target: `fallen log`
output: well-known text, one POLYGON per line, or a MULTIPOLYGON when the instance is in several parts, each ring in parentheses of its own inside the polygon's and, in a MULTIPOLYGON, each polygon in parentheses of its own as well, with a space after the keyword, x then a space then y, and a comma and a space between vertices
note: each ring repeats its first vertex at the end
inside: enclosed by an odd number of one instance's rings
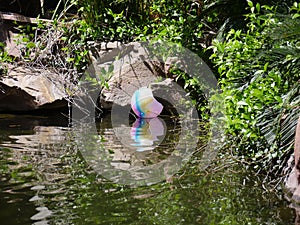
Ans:
POLYGON ((46 19, 34 18, 24 16, 17 13, 14 13, 0 12, 0 20, 14 21, 19 22, 26 23, 37 24, 41 22, 50 23, 54 22, 53 21, 53 20, 46 19))

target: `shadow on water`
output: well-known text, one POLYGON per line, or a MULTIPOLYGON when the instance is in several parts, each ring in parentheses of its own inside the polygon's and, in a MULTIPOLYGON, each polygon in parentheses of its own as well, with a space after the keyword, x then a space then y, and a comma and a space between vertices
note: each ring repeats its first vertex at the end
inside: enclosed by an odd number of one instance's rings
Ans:
POLYGON ((110 162, 100 166, 102 171, 94 170, 93 165, 82 152, 82 148, 90 146, 83 141, 87 131, 68 127, 68 120, 64 117, 33 117, 21 115, 0 115, 0 220, 10 225, 25 224, 43 225, 48 224, 187 224, 293 224, 295 219, 294 210, 288 207, 288 203, 280 195, 273 192, 266 193, 261 187, 260 178, 228 159, 217 158, 211 168, 204 171, 197 169, 197 156, 193 157, 187 165, 178 173, 169 179, 155 184, 133 188, 126 185, 117 184, 110 181, 101 173, 108 168, 113 168, 119 171, 127 171, 131 169, 150 166, 164 161, 171 155, 176 145, 180 131, 178 121, 164 118, 157 121, 131 121, 131 127, 125 127, 119 131, 124 138, 120 142, 111 126, 109 117, 93 125, 95 129, 94 139, 102 148, 103 152, 97 152, 97 158, 104 157, 101 162, 110 162))

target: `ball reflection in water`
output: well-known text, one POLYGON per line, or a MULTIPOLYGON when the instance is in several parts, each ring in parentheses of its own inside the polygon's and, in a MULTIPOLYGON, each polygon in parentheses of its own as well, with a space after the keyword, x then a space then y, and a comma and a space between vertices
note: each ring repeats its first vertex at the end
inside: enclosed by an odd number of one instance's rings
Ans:
POLYGON ((131 130, 131 139, 135 142, 130 145, 137 147, 137 151, 141 151, 152 150, 155 148, 155 142, 159 141, 164 138, 165 130, 163 123, 160 118, 154 117, 156 118, 148 118, 150 119, 142 118, 137 118, 135 122, 133 124, 131 130))

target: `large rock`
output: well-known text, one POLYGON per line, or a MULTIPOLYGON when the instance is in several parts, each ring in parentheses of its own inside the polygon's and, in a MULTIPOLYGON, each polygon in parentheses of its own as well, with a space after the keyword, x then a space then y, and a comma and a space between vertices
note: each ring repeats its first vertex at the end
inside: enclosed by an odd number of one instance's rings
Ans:
POLYGON ((135 91, 144 86, 150 87, 152 91, 154 96, 159 102, 163 104, 164 108, 163 114, 175 115, 182 114, 186 114, 190 109, 188 105, 182 104, 184 102, 189 102, 190 100, 186 95, 185 91, 171 78, 162 79, 162 77, 157 76, 153 67, 150 62, 140 62, 140 61, 124 68, 119 72, 114 73, 110 80, 108 82, 108 88, 106 87, 103 88, 100 94, 100 108, 107 110, 111 110, 114 103, 118 106, 123 107, 130 105, 132 97, 135 91))
POLYGON ((112 109, 112 104, 116 104, 120 106, 125 106, 129 104, 132 96, 135 91, 141 87, 146 86, 151 83, 154 83, 156 78, 152 72, 143 62, 138 62, 132 65, 127 66, 120 71, 115 73, 108 82, 108 88, 103 88, 101 92, 100 103, 101 108, 108 110, 112 109))
MULTIPOLYGON (((155 89, 160 89, 162 85, 166 89, 171 89, 170 82, 162 83, 158 81, 165 75, 164 68, 159 68, 160 63, 147 56, 148 52, 140 43, 133 42, 124 46, 116 41, 115 43, 111 43, 107 46, 114 46, 113 50, 110 48, 105 52, 102 51, 102 54, 97 55, 98 57, 93 59, 93 71, 90 72, 107 80, 107 83, 101 91, 100 96, 100 108, 107 110, 112 109, 112 105, 115 104, 122 107, 130 105, 132 94, 141 87, 148 86, 152 84, 160 84, 161 86, 155 86, 155 89)), ((100 49, 104 49, 102 45, 100 49)))
POLYGON ((67 103, 66 99, 68 95, 66 91, 71 85, 60 77, 61 75, 49 70, 41 69, 31 69, 20 66, 16 67, 9 66, 8 71, 8 75, 4 76, 0 81, 0 112, 9 112, 28 111, 40 109, 50 109, 67 108, 67 103))

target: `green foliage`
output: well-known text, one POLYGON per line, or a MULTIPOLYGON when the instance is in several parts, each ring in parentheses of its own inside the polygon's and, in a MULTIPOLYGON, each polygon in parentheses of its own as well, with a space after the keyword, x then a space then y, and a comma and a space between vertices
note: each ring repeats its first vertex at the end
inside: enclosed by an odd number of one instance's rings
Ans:
POLYGON ((33 24, 19 26, 20 34, 17 43, 20 47, 21 53, 21 60, 32 65, 54 68, 61 73, 63 79, 68 79, 72 81, 75 81, 80 73, 84 71, 89 62, 88 55, 87 41, 89 37, 88 28, 84 20, 75 20, 63 19, 60 14, 60 20, 54 19, 52 23, 40 21, 37 25, 33 24))
POLYGON ((123 42, 135 40, 142 41, 147 41, 151 39, 180 43, 184 46, 196 51, 201 50, 200 41, 202 37, 202 23, 200 23, 200 12, 203 7, 203 3, 197 4, 191 1, 173 1, 169 0, 159 1, 155 0, 149 1, 132 1, 128 0, 110 1, 89 0, 85 1, 81 0, 76 0, 72 2, 78 6, 80 15, 85 21, 92 38, 102 41, 108 41, 119 40, 123 42))
MULTIPOLYGON (((211 42, 212 36, 215 35, 226 19, 231 13, 225 13, 222 7, 232 8, 239 16, 243 13, 242 7, 238 4, 236 0, 228 1, 216 1, 219 4, 209 4, 214 1, 196 1, 184 0, 186 1, 169 0, 159 1, 155 0, 147 1, 143 0, 137 1, 125 0, 111 1, 107 0, 103 1, 95 0, 66 0, 65 3, 65 9, 59 15, 56 8, 53 14, 54 23, 50 26, 38 27, 33 26, 24 28, 23 37, 23 44, 25 44, 23 51, 24 60, 40 63, 63 70, 66 68, 69 70, 75 69, 80 73, 85 70, 90 61, 88 54, 89 47, 95 42, 118 41, 125 42, 134 41, 165 41, 175 43, 188 49, 194 52, 207 61, 209 53, 203 51, 211 42), (72 18, 68 18, 64 13, 72 6, 76 6, 79 14, 72 18), (42 58, 46 54, 39 54, 45 50, 49 51, 46 59, 42 58), (38 38, 43 35, 45 38, 38 38)), ((169 76, 168 72, 172 72, 172 76, 183 85, 198 104, 198 108, 203 110, 205 108, 202 103, 204 100, 199 82, 187 74, 180 71, 165 71, 161 68, 162 71, 166 73, 165 76, 169 76)))
MULTIPOLYGON (((295 88, 299 86, 298 83, 300 71, 299 58, 300 54, 299 45, 299 33, 300 29, 298 16, 299 12, 299 4, 295 2, 286 15, 278 14, 275 7, 263 6, 248 1, 250 13, 245 16, 249 21, 246 32, 239 30, 231 30, 226 37, 224 41, 215 40, 213 48, 214 52, 211 57, 217 67, 218 72, 220 76, 220 84, 223 91, 224 115, 227 134, 235 137, 232 142, 238 141, 238 144, 233 146, 238 153, 254 160, 261 160, 264 166, 271 166, 276 169, 281 168, 284 157, 290 149, 286 144, 291 144, 290 140, 294 130, 288 136, 283 133, 285 130, 281 123, 283 118, 289 115, 291 107, 295 109, 294 98, 287 98, 292 90, 295 94, 295 88), (275 168, 274 163, 278 165, 275 168)), ((286 126, 291 128, 295 125, 294 121, 290 121, 286 126)), ((293 112, 294 119, 298 117, 293 112)))
POLYGON ((78 7, 78 11, 88 27, 88 30, 92 38, 97 40, 104 41, 120 40, 125 41, 132 40, 133 34, 136 29, 136 24, 141 23, 142 19, 139 13, 143 11, 138 7, 143 7, 144 2, 124 1, 114 1, 80 0, 76 0, 72 2, 78 7))
MULTIPOLYGON (((119 41, 123 42, 136 41, 162 41, 174 43, 187 48, 197 53, 200 57, 204 56, 203 45, 204 36, 203 35, 203 23, 199 22, 201 21, 200 12, 203 7, 203 2, 199 1, 202 4, 196 4, 192 1, 173 1, 169 0, 159 1, 131 1, 127 0, 113 1, 107 1, 89 0, 87 1, 77 0, 72 2, 77 5, 82 20, 78 20, 74 30, 67 29, 71 32, 65 36, 69 37, 71 33, 78 31, 82 34, 78 41, 85 43, 89 41, 119 41)), ((173 75, 177 77, 189 92, 194 92, 191 94, 195 100, 203 94, 197 80, 180 71, 172 71, 173 75)), ((164 76, 170 76, 169 71, 164 71, 164 67, 159 69, 164 73, 164 76)))
POLYGON ((2 64, 4 63, 13 61, 12 60, 12 58, 13 57, 9 56, 8 52, 4 49, 5 47, 4 43, 0 42, 0 76, 7 73, 7 69, 5 65, 2 64))
POLYGON ((89 62, 88 55, 87 41, 88 41, 90 36, 89 32, 89 28, 84 20, 74 20, 72 25, 64 21, 62 21, 60 25, 54 26, 61 32, 61 36, 58 44, 64 46, 60 49, 62 50, 61 54, 65 56, 69 68, 75 68, 79 72, 83 72, 86 68, 89 62))
POLYGON ((37 46, 39 43, 35 41, 36 31, 37 33, 40 27, 28 24, 29 25, 19 25, 18 28, 20 32, 16 41, 17 45, 21 46, 20 47, 21 55, 23 61, 31 61, 33 60, 33 56, 37 46))

